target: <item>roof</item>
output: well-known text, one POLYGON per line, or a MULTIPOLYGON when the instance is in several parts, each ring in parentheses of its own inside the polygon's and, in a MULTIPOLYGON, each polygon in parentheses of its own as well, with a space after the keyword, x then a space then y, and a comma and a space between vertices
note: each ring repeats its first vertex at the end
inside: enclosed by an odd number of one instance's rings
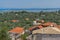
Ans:
POLYGON ((35 28, 37 26, 32 26, 34 27, 30 27, 29 30, 31 30, 35 28))
POLYGON ((42 28, 41 24, 40 26, 34 26, 29 28, 29 30, 32 30, 37 27, 40 29, 42 28))
POLYGON ((39 20, 43 23, 44 23, 44 20, 39 20))
POLYGON ((10 20, 13 22, 18 22, 20 20, 10 20))
POLYGON ((33 34, 39 33, 42 34, 60 34, 60 30, 56 27, 46 27, 41 29, 35 30, 31 33, 33 34))
POLYGON ((40 26, 37 27, 40 28, 40 29, 44 27, 40 25, 40 26))
POLYGON ((17 28, 14 28, 8 32, 15 33, 21 33, 25 30, 24 29, 20 27, 15 27, 17 28))
POLYGON ((29 18, 25 18, 25 20, 29 20, 29 18))
POLYGON ((47 22, 41 25, 45 26, 49 26, 54 24, 51 22, 47 22))
POLYGON ((59 29, 60 29, 60 25, 55 26, 59 29))

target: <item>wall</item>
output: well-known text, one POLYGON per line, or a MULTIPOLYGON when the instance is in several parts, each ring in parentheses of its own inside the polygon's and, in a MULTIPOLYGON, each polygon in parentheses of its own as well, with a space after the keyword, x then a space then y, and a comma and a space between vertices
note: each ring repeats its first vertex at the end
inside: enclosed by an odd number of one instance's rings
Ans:
POLYGON ((34 34, 33 36, 33 40, 60 40, 60 34, 34 34))

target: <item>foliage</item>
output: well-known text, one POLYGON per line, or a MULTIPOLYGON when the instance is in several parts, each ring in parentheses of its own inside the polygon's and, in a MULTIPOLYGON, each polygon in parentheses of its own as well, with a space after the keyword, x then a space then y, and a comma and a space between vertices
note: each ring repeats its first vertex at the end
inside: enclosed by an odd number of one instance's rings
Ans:
POLYGON ((1 27, 0 34, 0 40, 10 40, 9 36, 8 35, 7 29, 8 28, 4 27, 2 29, 1 27))
MULTIPOLYGON (((7 32, 11 29, 17 26, 24 27, 26 29, 27 29, 32 26, 32 23, 34 20, 39 18, 41 21, 42 19, 46 21, 46 22, 49 21, 54 22, 58 24, 60 24, 60 9, 57 14, 57 11, 55 11, 51 12, 53 11, 49 12, 51 11, 47 12, 48 11, 44 12, 42 11, 38 12, 34 12, 22 11, 13 11, 0 13, 0 40, 8 40, 8 36, 7 32), (10 20, 19 20, 19 22, 13 22, 10 20)), ((24 40, 25 40, 26 34, 25 34, 22 36, 24 40)))
POLYGON ((25 33, 24 35, 21 35, 21 38, 24 40, 26 40, 26 37, 29 35, 25 33))

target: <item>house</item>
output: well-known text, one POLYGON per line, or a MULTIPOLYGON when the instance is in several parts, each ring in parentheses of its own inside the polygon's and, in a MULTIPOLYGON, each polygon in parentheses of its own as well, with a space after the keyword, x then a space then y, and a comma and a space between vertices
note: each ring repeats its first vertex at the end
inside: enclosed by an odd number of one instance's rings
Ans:
POLYGON ((60 31, 60 25, 56 25, 56 26, 60 31))
POLYGON ((48 27, 49 26, 53 27, 57 25, 56 23, 51 22, 47 22, 41 25, 44 27, 48 27))
MULTIPOLYGON (((43 28, 44 27, 53 27, 57 26, 57 24, 52 22, 47 22, 36 26, 35 24, 34 26, 29 28, 30 31, 43 28)), ((43 21, 43 20, 42 19, 42 21, 43 21)))
POLYGON ((29 19, 30 18, 26 18, 24 19, 28 21, 29 19))
POLYGON ((36 25, 34 26, 39 25, 45 22, 44 21, 44 20, 35 20, 34 22, 33 20, 33 25, 36 25))
POLYGON ((33 25, 36 26, 40 25, 44 27, 48 27, 49 26, 53 27, 57 25, 56 23, 52 22, 46 22, 43 20, 35 20, 34 22, 33 20, 33 25))
POLYGON ((33 36, 33 40, 37 40, 35 39, 40 40, 60 40, 60 30, 56 27, 47 27, 45 28, 39 29, 32 32, 33 36))
POLYGON ((34 26, 29 28, 30 32, 31 31, 43 28, 41 25, 37 25, 39 26, 34 26))
POLYGON ((38 22, 36 22, 38 21, 33 21, 33 25, 36 26, 42 24, 38 22))
MULTIPOLYGON (((47 27, 43 28, 40 29, 36 30, 35 29, 32 33, 32 36, 30 36, 31 39, 29 40, 60 40, 60 30, 56 27, 47 27)), ((30 38, 28 36, 27 40, 30 38)))
POLYGON ((39 26, 33 26, 28 29, 29 32, 27 33, 32 34, 32 31, 43 28, 41 25, 37 25, 39 26))
POLYGON ((11 22, 19 22, 19 20, 11 20, 11 22))
POLYGON ((42 23, 46 22, 43 20, 38 21, 41 23, 42 23))
POLYGON ((46 27, 41 29, 35 30, 31 33, 33 34, 39 33, 44 34, 60 34, 60 30, 56 27, 46 27))
POLYGON ((17 28, 14 28, 11 30, 9 32, 11 40, 20 40, 21 38, 20 39, 21 35, 25 34, 24 33, 24 28, 19 27, 15 27, 17 28))
POLYGON ((45 22, 42 20, 35 20, 33 21, 33 25, 37 26, 35 25, 40 25, 40 24, 45 22))

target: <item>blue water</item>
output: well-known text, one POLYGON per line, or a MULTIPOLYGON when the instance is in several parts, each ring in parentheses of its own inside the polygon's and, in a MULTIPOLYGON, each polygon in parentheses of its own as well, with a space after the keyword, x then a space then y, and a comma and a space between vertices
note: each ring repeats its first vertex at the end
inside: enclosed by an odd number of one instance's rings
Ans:
POLYGON ((27 11, 25 10, 30 11, 36 11, 34 12, 43 11, 53 11, 60 10, 60 8, 0 8, 0 12, 5 11, 14 11, 12 10, 16 11, 20 10, 18 11, 23 10, 24 10, 27 11))

